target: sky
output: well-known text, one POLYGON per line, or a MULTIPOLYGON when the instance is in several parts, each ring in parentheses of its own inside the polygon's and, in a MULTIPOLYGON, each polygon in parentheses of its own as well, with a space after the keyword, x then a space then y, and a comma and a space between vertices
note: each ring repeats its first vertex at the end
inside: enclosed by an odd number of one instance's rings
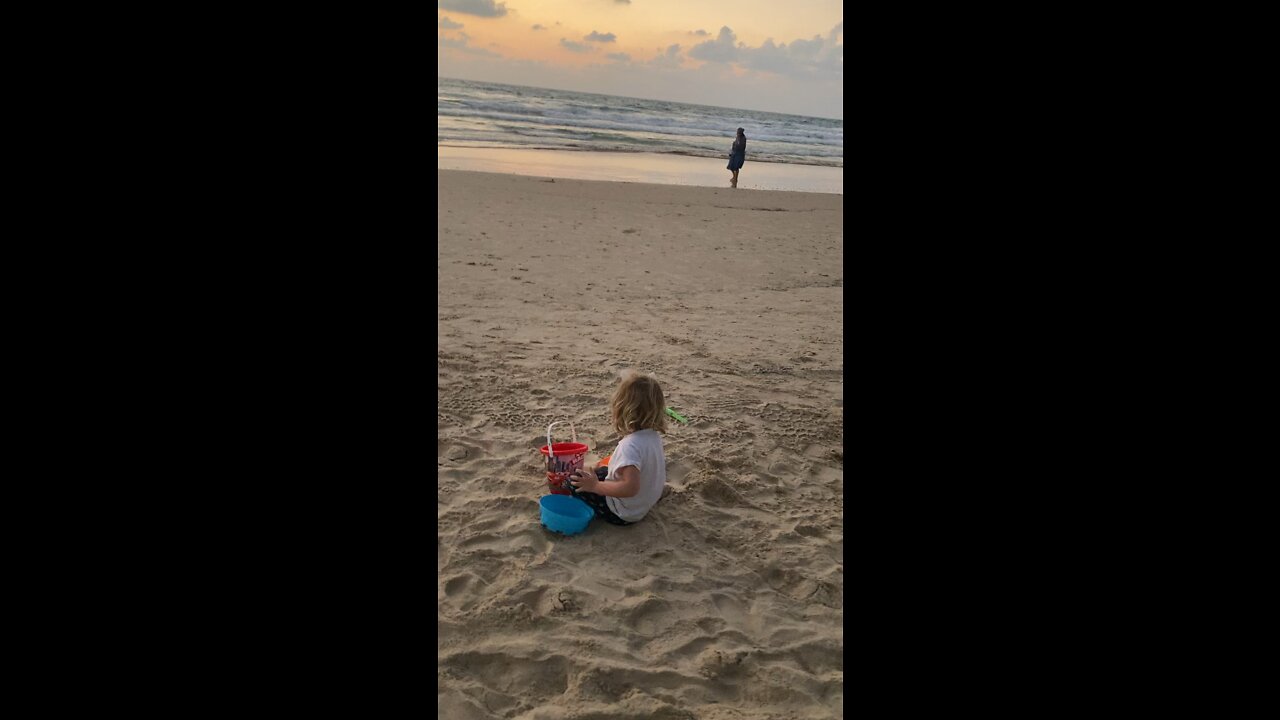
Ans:
POLYGON ((826 0, 438 0, 438 75, 446 77, 843 119, 843 3, 826 0))

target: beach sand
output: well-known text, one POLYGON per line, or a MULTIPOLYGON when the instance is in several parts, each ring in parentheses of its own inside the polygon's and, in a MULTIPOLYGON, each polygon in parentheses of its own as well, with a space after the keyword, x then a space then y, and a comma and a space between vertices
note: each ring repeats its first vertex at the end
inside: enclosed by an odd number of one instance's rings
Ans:
POLYGON ((843 350, 842 199, 840 195, 572 180, 438 169, 438 708, 441 718, 600 719, 622 718, 726 720, 843 717, 843 350), (571 419, 592 463, 619 441, 608 423, 607 401, 624 367, 654 373, 687 426, 671 420, 665 440, 669 493, 639 524, 620 528, 595 520, 585 533, 567 538, 541 528, 537 500, 548 491, 539 449, 551 420, 571 419))

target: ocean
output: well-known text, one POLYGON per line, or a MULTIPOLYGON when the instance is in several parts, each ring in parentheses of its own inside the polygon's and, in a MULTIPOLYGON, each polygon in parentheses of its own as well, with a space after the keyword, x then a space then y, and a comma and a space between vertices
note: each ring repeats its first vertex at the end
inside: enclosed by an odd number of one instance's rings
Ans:
POLYGON ((839 120, 588 93, 438 78, 438 146, 459 147, 655 153, 726 159, 738 126, 744 128, 748 143, 747 161, 843 168, 843 120, 839 120))

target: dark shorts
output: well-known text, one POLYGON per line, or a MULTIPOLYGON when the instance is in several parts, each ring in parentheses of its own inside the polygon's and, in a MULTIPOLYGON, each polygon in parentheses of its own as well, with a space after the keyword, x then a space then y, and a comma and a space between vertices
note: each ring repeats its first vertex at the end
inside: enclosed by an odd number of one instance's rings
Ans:
POLYGON ((574 488, 568 483, 565 485, 570 489, 571 495, 587 503, 595 512, 595 516, 615 525, 629 525, 633 523, 624 520, 619 517, 609 509, 605 496, 597 494, 578 490, 574 488))

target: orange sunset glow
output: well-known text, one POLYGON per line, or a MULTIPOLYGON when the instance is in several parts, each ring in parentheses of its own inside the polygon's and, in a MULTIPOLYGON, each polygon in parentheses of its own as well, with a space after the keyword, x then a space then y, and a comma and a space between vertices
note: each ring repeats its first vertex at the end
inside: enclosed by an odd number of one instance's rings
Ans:
POLYGON ((555 0, 438 0, 438 73, 443 77, 514 84, 838 118, 843 118, 843 5, 827 0, 555 0))

